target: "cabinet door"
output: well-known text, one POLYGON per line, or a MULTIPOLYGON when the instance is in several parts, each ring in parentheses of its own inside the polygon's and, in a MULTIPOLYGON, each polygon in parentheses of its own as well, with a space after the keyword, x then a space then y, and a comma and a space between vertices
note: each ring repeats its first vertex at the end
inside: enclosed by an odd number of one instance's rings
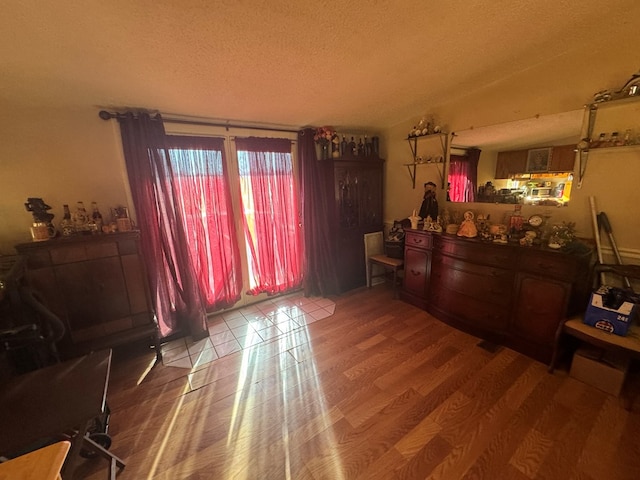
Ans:
POLYGON ((110 257, 88 261, 72 263, 56 266, 55 270, 60 292, 64 297, 67 308, 68 320, 71 330, 86 328, 128 315, 130 311, 127 292, 119 257, 110 257))
POLYGON ((334 186, 335 190, 335 199, 337 210, 337 220, 340 228, 356 228, 360 223, 360 204, 358 178, 358 173, 354 168, 339 166, 335 168, 335 182, 334 186))
POLYGON ((559 324, 564 318, 571 289, 571 285, 565 282, 543 278, 524 273, 517 274, 516 286, 517 290, 516 295, 515 310, 512 320, 512 331, 517 334, 539 343, 550 345, 554 342, 555 333, 559 324))
POLYGON ((524 173, 526 169, 528 150, 518 150, 516 151, 507 151, 498 153, 497 158, 495 179, 506 179, 513 175, 524 173))
POLYGON ((335 182, 334 187, 338 218, 338 223, 341 228, 354 228, 359 227, 366 228, 382 225, 382 169, 378 164, 369 166, 354 164, 336 165, 334 173, 335 182))
POLYGON ((575 157, 576 159, 575 145, 565 145, 563 146, 553 147, 551 159, 549 165, 549 171, 554 172, 574 172, 575 157))
POLYGON ((405 262, 404 283, 403 288, 410 293, 421 297, 425 297, 427 293, 429 270, 431 252, 425 250, 410 248, 405 248, 405 262))
POLYGON ((358 189, 360 212, 359 216, 360 220, 360 225, 365 228, 369 228, 373 226, 378 226, 382 224, 382 176, 380 168, 363 168, 358 171, 357 177, 358 181, 358 189))

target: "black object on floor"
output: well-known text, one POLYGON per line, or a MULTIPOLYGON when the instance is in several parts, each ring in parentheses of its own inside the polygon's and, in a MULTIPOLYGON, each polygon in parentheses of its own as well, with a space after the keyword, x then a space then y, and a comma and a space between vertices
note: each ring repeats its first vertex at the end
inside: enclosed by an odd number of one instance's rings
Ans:
POLYGON ((501 345, 498 345, 493 343, 486 340, 482 340, 476 345, 479 347, 491 353, 494 353, 498 351, 501 347, 501 345))

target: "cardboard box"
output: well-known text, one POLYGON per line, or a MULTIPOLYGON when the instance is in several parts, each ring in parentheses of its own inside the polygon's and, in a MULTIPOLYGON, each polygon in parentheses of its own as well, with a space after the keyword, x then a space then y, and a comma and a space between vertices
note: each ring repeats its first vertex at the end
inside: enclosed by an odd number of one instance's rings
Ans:
POLYGON ((599 349, 583 347, 575 352, 571 366, 570 375, 578 380, 595 387, 605 392, 615 396, 619 396, 629 367, 629 358, 622 355, 605 352, 599 349))
POLYGON ((614 334, 622 336, 626 336, 630 324, 635 318, 637 312, 636 297, 617 287, 603 286, 592 293, 584 318, 584 323, 614 334))

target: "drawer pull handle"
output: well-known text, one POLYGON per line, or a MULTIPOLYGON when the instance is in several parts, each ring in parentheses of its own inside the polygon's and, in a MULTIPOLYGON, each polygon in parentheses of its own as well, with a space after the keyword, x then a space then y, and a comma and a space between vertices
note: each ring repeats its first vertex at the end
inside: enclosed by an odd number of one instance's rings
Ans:
POLYGON ((410 271, 414 276, 418 276, 422 274, 420 273, 422 272, 411 269, 410 271))
POLYGON ((416 244, 418 244, 422 243, 422 239, 417 238, 413 238, 413 242, 416 244))

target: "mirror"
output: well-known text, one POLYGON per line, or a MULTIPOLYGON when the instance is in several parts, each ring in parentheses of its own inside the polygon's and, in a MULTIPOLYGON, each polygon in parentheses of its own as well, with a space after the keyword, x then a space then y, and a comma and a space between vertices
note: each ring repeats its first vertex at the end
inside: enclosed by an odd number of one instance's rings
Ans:
POLYGON ((454 202, 516 203, 523 204, 554 205, 565 204, 569 201, 576 158, 575 146, 581 138, 584 111, 582 109, 552 115, 540 116, 524 120, 470 129, 453 133, 448 170, 448 188, 447 200, 454 202), (477 176, 474 189, 472 189, 474 170, 477 176))

